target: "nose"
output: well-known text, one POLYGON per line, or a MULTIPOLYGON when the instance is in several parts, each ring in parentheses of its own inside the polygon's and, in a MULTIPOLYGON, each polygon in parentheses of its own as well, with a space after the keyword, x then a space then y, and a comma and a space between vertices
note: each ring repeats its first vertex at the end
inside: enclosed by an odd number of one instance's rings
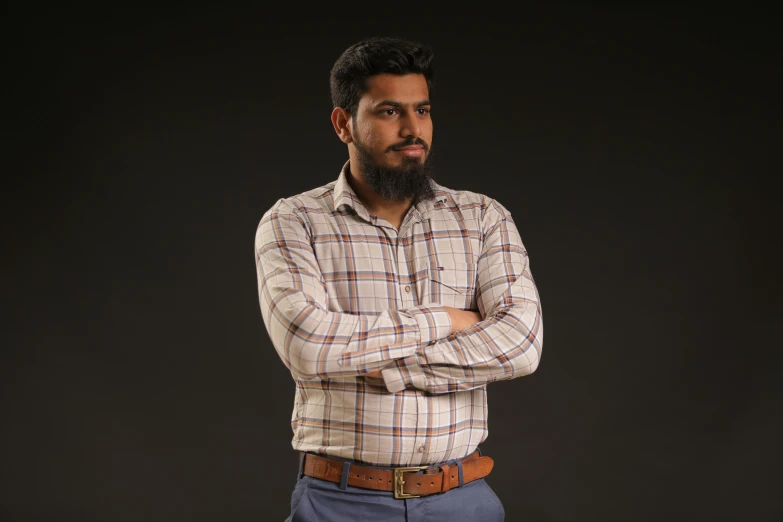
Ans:
POLYGON ((422 129, 419 120, 415 111, 408 110, 404 112, 400 120, 400 137, 407 138, 410 136, 417 138, 421 137, 422 129))

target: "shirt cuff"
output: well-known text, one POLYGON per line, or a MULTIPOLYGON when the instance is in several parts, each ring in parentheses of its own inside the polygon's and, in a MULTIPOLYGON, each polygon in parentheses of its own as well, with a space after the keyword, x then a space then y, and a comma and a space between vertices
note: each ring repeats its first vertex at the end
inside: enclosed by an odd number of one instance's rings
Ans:
POLYGON ((420 337, 419 341, 424 344, 447 337, 451 332, 452 324, 450 316, 443 306, 437 305, 427 305, 408 310, 411 316, 417 321, 420 333, 420 337))
POLYGON ((396 393, 410 387, 422 390, 426 388, 426 377, 421 367, 418 355, 412 355, 401 359, 397 359, 393 365, 390 365, 380 371, 382 375, 388 391, 391 393, 396 393))

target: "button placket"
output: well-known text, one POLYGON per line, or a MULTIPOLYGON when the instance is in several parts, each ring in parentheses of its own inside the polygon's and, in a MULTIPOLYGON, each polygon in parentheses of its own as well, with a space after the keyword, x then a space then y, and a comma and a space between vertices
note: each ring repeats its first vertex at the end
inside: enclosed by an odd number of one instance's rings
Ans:
MULTIPOLYGON (((403 230, 406 228, 404 224, 400 229, 400 232, 397 237, 396 248, 398 271, 399 277, 398 281, 402 282, 411 280, 411 274, 409 273, 408 258, 402 238, 408 234, 409 230, 403 230)), ((402 303, 403 307, 409 307, 413 305, 413 297, 412 286, 409 284, 400 284, 402 303)))
POLYGON ((416 435, 413 446, 414 455, 412 461, 421 464, 426 461, 428 451, 426 433, 428 428, 428 424, 426 420, 428 417, 429 406, 425 392, 420 391, 414 396, 416 397, 417 409, 419 413, 416 428, 416 435))

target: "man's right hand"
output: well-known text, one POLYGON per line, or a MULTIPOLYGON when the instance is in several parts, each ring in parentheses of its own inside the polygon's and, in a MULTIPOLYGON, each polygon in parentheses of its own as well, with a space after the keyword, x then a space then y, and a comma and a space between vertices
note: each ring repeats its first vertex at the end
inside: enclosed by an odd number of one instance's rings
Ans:
POLYGON ((451 332, 452 334, 457 331, 467 328, 474 324, 482 321, 481 316, 476 312, 472 311, 468 311, 446 306, 443 307, 450 316, 452 325, 451 332))

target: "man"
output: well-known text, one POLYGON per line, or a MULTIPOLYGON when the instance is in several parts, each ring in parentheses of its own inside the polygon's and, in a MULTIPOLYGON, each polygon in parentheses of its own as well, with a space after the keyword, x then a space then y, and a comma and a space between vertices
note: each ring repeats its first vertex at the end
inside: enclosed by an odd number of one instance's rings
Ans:
POLYGON ((493 199, 477 193, 447 189, 430 177, 433 126, 431 114, 432 52, 427 46, 399 39, 373 38, 354 44, 341 55, 331 71, 332 123, 339 139, 347 145, 349 158, 335 182, 277 202, 262 217, 254 239, 261 311, 270 339, 296 382, 292 444, 301 456, 297 483, 292 496, 290 520, 311 521, 385 520, 495 521, 504 519, 503 506, 484 480, 494 462, 477 449, 487 435, 486 384, 531 374, 539 365, 543 336, 541 308, 525 248, 509 212, 493 199))

